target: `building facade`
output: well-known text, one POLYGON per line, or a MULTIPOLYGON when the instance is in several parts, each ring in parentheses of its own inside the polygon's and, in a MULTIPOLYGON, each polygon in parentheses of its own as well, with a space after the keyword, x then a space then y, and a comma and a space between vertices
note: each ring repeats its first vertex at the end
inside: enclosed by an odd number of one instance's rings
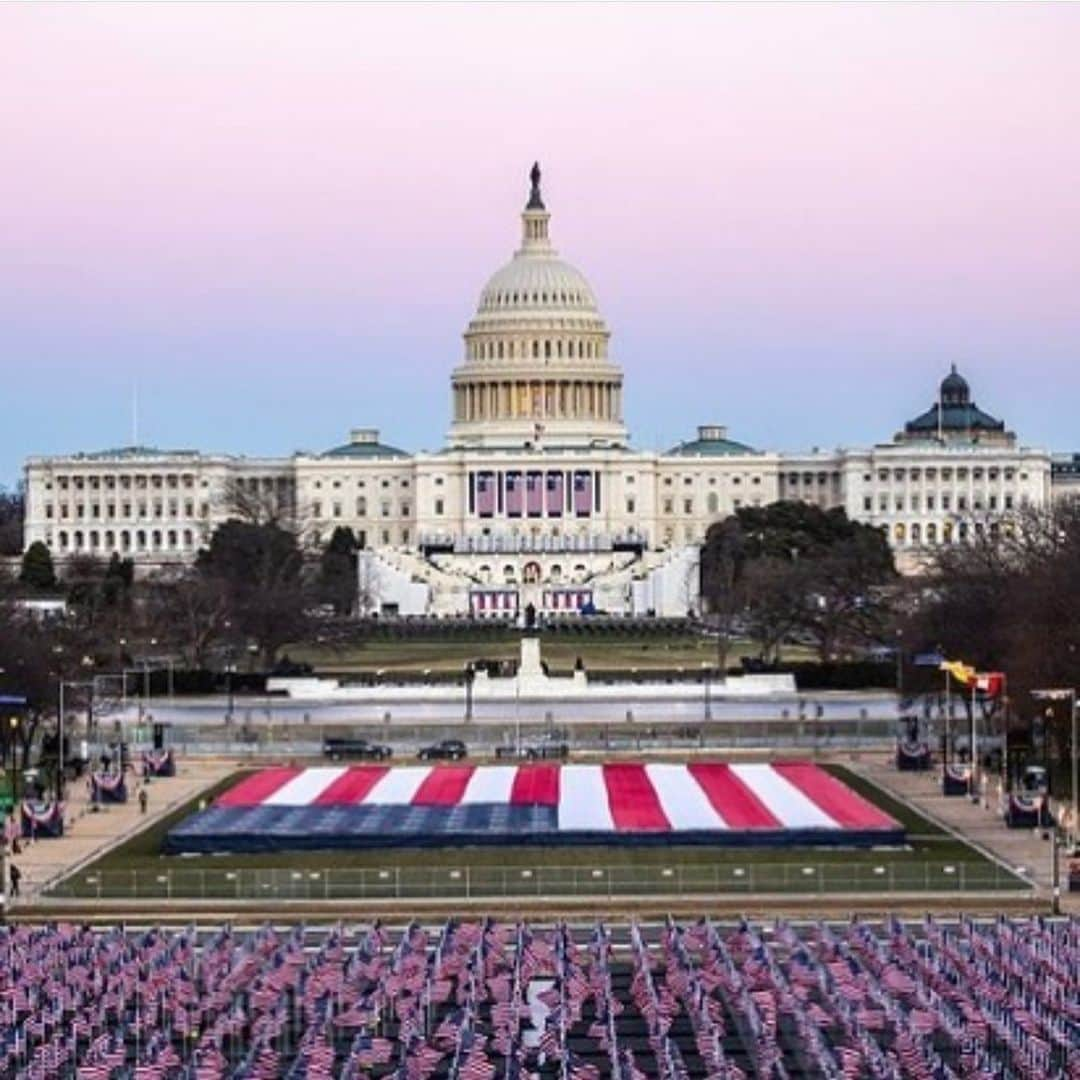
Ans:
POLYGON ((632 449, 623 418, 623 380, 599 306, 585 275, 557 255, 535 165, 518 249, 483 287, 475 315, 465 330, 463 360, 450 374, 450 426, 443 449, 414 455, 382 442, 377 430, 356 429, 345 443, 322 453, 267 459, 135 447, 27 460, 25 542, 43 541, 59 561, 81 554, 130 557, 144 570, 190 563, 214 529, 241 509, 283 511, 300 524, 306 543, 318 548, 339 525, 351 528, 361 545, 361 602, 368 610, 511 616, 530 606, 545 614, 590 610, 683 614, 696 606, 697 550, 710 525, 741 508, 790 498, 845 509, 851 518, 884 528, 902 566, 914 569, 928 548, 963 541, 970 531, 1026 505, 1046 505, 1061 486, 1080 488, 1080 464, 1023 446, 1004 424, 975 406, 966 380, 955 369, 944 378, 935 403, 887 442, 865 449, 789 454, 762 451, 735 440, 717 423, 698 427, 697 437, 661 453, 632 449))

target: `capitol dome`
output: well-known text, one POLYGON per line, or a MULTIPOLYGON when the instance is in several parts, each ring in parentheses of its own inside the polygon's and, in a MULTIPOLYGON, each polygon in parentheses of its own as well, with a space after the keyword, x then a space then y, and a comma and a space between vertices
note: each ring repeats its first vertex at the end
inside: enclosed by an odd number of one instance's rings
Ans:
POLYGON ((465 358, 452 374, 453 418, 450 435, 452 445, 490 447, 625 445, 626 434, 621 417, 621 371, 607 356, 610 334, 600 314, 593 290, 583 273, 559 257, 549 238, 549 215, 540 193, 540 169, 533 165, 530 196, 522 216, 522 243, 511 260, 493 274, 481 291, 476 313, 465 331, 465 358))

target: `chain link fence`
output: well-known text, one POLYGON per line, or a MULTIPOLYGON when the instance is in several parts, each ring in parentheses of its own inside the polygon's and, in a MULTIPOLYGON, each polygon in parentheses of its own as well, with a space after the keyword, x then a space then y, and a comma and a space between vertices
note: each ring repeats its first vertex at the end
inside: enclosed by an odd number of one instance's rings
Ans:
POLYGON ((892 894, 1026 890, 1030 883, 996 863, 987 861, 860 860, 827 862, 738 862, 652 866, 536 865, 532 867, 469 866, 357 868, 332 866, 260 869, 235 867, 87 870, 59 883, 48 891, 52 897, 131 900, 208 899, 265 900, 369 900, 613 897, 670 896, 753 896, 763 894, 892 894))

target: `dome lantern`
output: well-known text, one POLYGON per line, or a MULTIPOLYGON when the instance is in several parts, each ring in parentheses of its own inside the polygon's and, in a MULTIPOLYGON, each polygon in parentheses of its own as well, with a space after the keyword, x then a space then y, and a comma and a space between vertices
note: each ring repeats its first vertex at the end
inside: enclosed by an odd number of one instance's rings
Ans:
POLYGON ((946 406, 953 405, 968 405, 970 398, 970 388, 966 380, 958 373, 956 364, 952 364, 950 372, 942 381, 940 388, 940 396, 942 404, 946 406))
POLYGON ((523 232, 521 252, 526 254, 535 252, 556 254, 551 246, 549 236, 549 225, 550 215, 547 211, 542 199, 540 188, 541 172, 538 162, 534 162, 530 175, 531 187, 530 196, 522 215, 523 232))

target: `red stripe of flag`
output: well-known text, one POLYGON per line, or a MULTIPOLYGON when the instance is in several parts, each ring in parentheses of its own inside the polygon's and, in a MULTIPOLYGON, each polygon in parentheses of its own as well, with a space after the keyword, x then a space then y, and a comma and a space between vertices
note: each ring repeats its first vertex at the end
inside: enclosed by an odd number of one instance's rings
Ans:
POLYGON ((557 806, 559 802, 560 790, 560 771, 558 765, 549 762, 518 766, 511 789, 510 805, 534 805, 557 806))
POLYGON ((348 768, 346 772, 333 781, 314 801, 313 805, 356 804, 362 803, 374 786, 389 770, 389 766, 362 766, 348 768))
POLYGON ((844 828, 896 828, 898 823, 877 807, 857 794, 836 778, 812 763, 801 762, 773 763, 773 769, 794 785, 824 812, 844 828))
POLYGON ((297 767, 276 767, 262 770, 242 780, 216 799, 216 805, 225 806, 250 806, 260 804, 299 774, 302 770, 297 767))
POLYGON ((778 829, 782 827, 781 823, 750 788, 725 763, 692 763, 686 768, 698 783, 715 810, 731 828, 764 829, 778 829))
POLYGON ((411 805, 428 805, 451 806, 456 805, 462 798, 475 767, 471 765, 435 766, 421 783, 411 801, 411 805))
POLYGON ((638 764, 604 764, 603 772, 612 819, 617 830, 648 831, 668 831, 672 827, 664 812, 658 796, 646 772, 644 765, 638 764))

